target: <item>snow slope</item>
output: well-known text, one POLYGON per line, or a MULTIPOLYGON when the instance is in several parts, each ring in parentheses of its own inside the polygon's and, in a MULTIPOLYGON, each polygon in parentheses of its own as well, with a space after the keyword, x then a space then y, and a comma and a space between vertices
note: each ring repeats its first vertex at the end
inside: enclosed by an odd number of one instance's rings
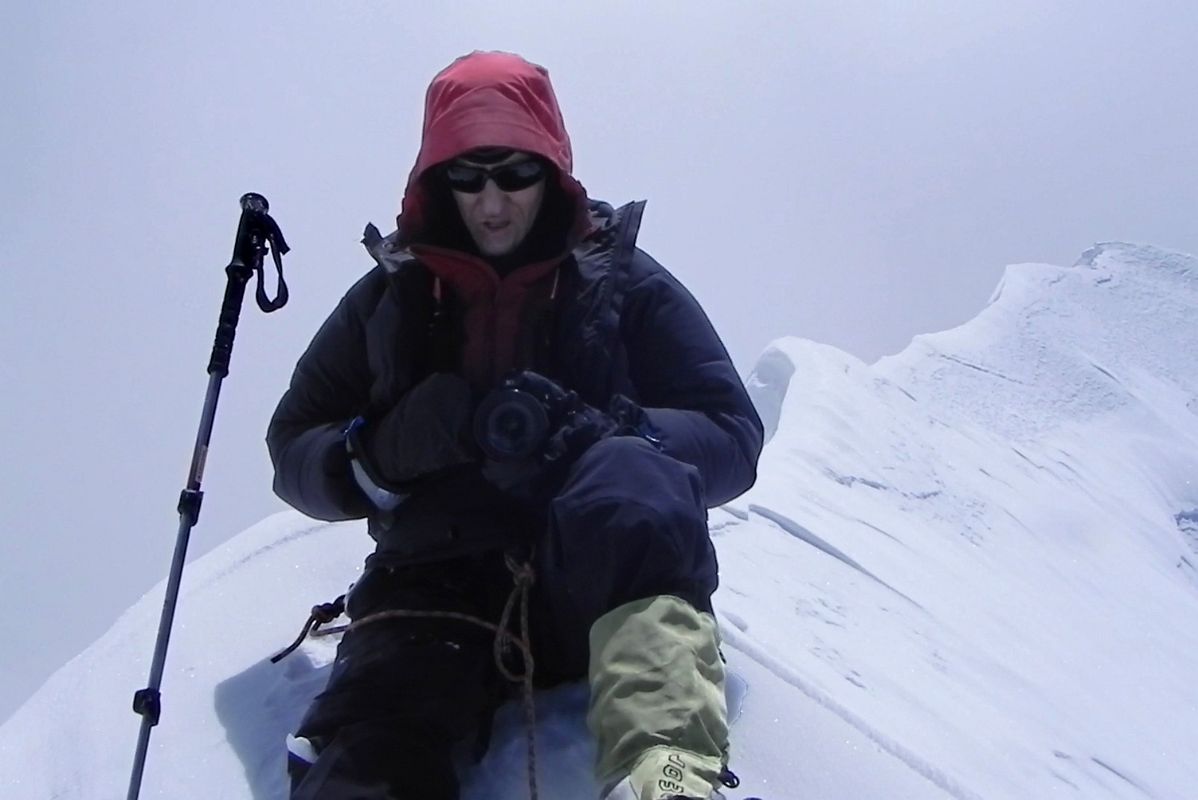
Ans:
MULTIPOLYGON (((878 798, 1194 798, 1198 784, 1198 625, 1198 260, 1180 254, 1123 244, 1103 244, 1071 267, 1011 266, 989 305, 972 321, 954 330, 917 338, 905 352, 870 366, 832 348, 797 339, 780 339, 764 354, 748 384, 772 434, 754 490, 710 516, 723 567, 718 604, 731 671, 735 769, 745 783, 729 796, 790 800, 878 798)), ((358 524, 325 525, 288 513, 269 518, 188 567, 164 682, 164 716, 153 736, 143 798, 284 797, 282 741, 327 673, 334 640, 314 639, 277 667, 266 659, 293 636, 313 603, 337 596, 357 574, 369 542, 358 524)), ((61 670, 0 729, 0 795, 7 799, 124 797, 138 724, 128 700, 145 682, 161 600, 161 586, 129 610, 103 638, 61 670)), ((593 753, 580 719, 586 690, 570 686, 543 694, 538 701, 542 796, 570 800, 596 797, 587 772, 593 753)), ((467 798, 526 797, 523 728, 516 708, 504 709, 492 752, 467 778, 467 798)))

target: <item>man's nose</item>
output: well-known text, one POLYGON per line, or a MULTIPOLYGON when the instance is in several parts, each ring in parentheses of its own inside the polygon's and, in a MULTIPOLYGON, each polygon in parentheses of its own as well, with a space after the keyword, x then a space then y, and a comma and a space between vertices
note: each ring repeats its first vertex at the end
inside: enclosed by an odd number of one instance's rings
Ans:
POLYGON ((500 190, 493 179, 488 178, 482 190, 479 202, 482 211, 487 215, 496 214, 502 211, 506 198, 506 194, 500 190))

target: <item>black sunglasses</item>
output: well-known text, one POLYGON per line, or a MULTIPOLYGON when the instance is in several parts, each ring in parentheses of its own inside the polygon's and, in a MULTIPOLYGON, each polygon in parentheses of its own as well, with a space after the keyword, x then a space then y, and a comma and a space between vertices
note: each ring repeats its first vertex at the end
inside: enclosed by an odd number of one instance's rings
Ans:
POLYGON ((446 181, 452 190, 472 194, 482 192, 488 179, 492 179, 501 191, 512 192, 529 188, 544 178, 546 171, 545 163, 536 159, 532 159, 490 168, 451 162, 445 169, 446 181))

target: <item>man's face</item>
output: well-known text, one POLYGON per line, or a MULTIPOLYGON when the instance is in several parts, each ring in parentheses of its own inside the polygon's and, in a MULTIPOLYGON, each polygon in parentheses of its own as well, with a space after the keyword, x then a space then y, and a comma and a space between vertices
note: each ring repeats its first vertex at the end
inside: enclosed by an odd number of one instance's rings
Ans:
MULTIPOLYGON (((493 174, 487 176, 479 192, 462 191, 450 183, 453 195, 463 221, 480 252, 485 256, 496 257, 509 254, 519 246, 535 223, 545 192, 544 170, 531 186, 504 191, 499 184, 518 185, 525 183, 531 174, 521 175, 519 165, 535 161, 529 154, 516 151, 501 161, 488 164, 471 161, 469 154, 457 159, 450 168, 451 172, 457 167, 468 179, 473 174, 476 183, 480 176, 476 169, 493 174)), ((535 172, 531 163, 523 168, 528 173, 535 172)))

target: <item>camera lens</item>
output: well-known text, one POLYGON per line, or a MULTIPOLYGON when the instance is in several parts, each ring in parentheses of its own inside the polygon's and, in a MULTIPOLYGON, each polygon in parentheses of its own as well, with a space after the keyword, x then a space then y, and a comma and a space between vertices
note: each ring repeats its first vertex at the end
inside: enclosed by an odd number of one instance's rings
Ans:
POLYGON ((509 461, 526 459, 535 455, 541 447, 548 432, 549 422, 547 414, 540 401, 528 393, 513 389, 502 389, 494 392, 484 399, 476 414, 475 423, 475 434, 477 442, 486 455, 495 461, 509 461))

